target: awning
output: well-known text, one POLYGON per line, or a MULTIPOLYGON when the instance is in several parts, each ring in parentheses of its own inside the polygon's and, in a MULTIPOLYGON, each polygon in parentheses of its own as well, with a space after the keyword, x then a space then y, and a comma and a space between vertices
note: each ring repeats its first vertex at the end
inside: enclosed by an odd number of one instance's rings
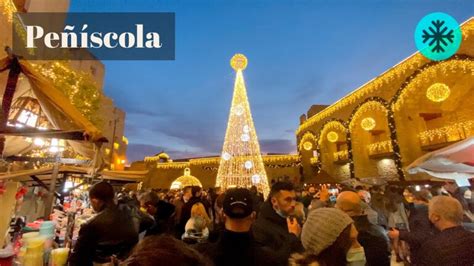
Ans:
POLYGON ((468 179, 474 177, 474 137, 471 137, 464 140, 438 150, 426 154, 420 157, 407 167, 408 174, 414 174, 423 172, 438 178, 455 180, 459 186, 469 186, 468 179))
MULTIPOLYGON (((141 182, 145 177, 148 173, 148 170, 142 171, 111 171, 105 170, 97 174, 101 177, 98 177, 107 180, 127 181, 134 182, 141 182)), ((30 180, 30 176, 46 176, 47 180, 53 171, 53 166, 38 169, 24 170, 7 173, 0 173, 0 180, 28 181, 30 180)), ((65 165, 59 167, 59 173, 66 173, 77 174, 90 175, 89 168, 84 167, 70 166, 63 166, 65 165)))

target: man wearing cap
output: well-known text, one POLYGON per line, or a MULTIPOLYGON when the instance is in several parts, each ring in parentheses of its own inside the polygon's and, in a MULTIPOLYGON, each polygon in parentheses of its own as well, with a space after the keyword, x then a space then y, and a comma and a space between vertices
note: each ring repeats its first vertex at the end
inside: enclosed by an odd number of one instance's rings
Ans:
POLYGON ((225 223, 225 228, 221 233, 219 240, 215 243, 207 243, 196 246, 196 249, 213 261, 216 266, 226 265, 279 265, 274 253, 270 250, 257 244, 254 240, 250 231, 251 226, 255 218, 255 212, 253 208, 253 203, 252 196, 249 190, 243 188, 227 189, 223 203, 223 208, 225 223))
POLYGON ((304 249, 299 239, 301 228, 294 216, 296 201, 296 194, 293 184, 286 182, 276 182, 272 187, 267 200, 262 206, 258 217, 253 227, 253 231, 256 241, 263 245, 270 247, 280 257, 280 261, 287 261, 291 253, 300 252, 304 249))

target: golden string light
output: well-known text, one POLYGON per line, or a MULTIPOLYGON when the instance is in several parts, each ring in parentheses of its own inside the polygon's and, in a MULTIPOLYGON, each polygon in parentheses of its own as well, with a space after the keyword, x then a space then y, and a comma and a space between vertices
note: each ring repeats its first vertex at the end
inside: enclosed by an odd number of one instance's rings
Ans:
POLYGON ((316 143, 316 137, 309 131, 305 133, 301 139, 299 145, 299 150, 303 150, 304 149, 303 144, 307 142, 316 143))
POLYGON ((260 192, 266 197, 269 192, 269 186, 264 164, 260 151, 260 148, 251 113, 249 104, 242 70, 246 68, 248 62, 246 57, 241 54, 237 54, 232 57, 230 64, 235 71, 236 69, 236 77, 234 85, 234 90, 224 143, 216 180, 216 187, 221 187, 226 189, 230 187, 248 187, 255 185, 260 192))
POLYGON ((342 151, 338 151, 333 153, 333 157, 334 161, 347 160, 348 158, 348 150, 340 150, 342 151))
POLYGON ((451 92, 449 86, 443 83, 434 83, 427 89, 426 93, 426 97, 430 100, 434 102, 440 102, 444 101, 449 97, 451 92))
POLYGON ((450 142, 453 141, 457 141, 466 138, 466 137, 474 135, 474 120, 465 121, 456 123, 439 128, 425 131, 419 133, 419 138, 422 146, 426 146, 432 144, 433 141, 437 140, 450 142))
POLYGON ((369 144, 367 146, 368 151, 369 155, 373 155, 377 154, 393 152, 393 148, 392 145, 391 140, 384 140, 386 141, 382 141, 369 144))
POLYGON ((313 144, 311 142, 307 141, 305 142, 304 142, 303 146, 305 150, 309 151, 310 150, 313 148, 313 144))

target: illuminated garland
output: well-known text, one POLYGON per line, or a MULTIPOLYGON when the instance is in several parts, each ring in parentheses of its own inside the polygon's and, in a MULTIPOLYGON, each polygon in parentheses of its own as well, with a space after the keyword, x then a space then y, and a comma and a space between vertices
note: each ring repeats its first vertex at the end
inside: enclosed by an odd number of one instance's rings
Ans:
POLYGON ((303 150, 304 148, 303 146, 305 142, 309 142, 313 144, 313 146, 314 148, 317 142, 316 140, 317 140, 315 136, 312 132, 308 131, 309 132, 305 132, 301 139, 299 143, 299 150, 303 150))
POLYGON ((0 5, 2 8, 2 13, 7 19, 7 21, 11 23, 13 20, 13 16, 17 11, 17 9, 15 5, 12 1, 13 0, 2 0, 0 1, 0 5))
MULTIPOLYGON (((405 76, 410 72, 412 77, 417 72, 423 72, 423 67, 440 63, 441 62, 431 62, 418 52, 417 53, 404 60, 390 69, 355 90, 307 120, 297 129, 296 134, 300 134, 319 122, 329 117, 346 106, 353 104, 367 96, 372 94, 388 84, 392 84, 397 80, 405 76)), ((462 35, 464 41, 474 35, 474 20, 470 19, 461 25, 462 35)), ((449 59, 442 62, 447 62, 464 56, 456 55, 449 59)), ((411 80, 405 80, 404 85, 408 84, 411 80)), ((403 91, 402 87, 399 91, 403 91)))
POLYGON ((157 163, 156 166, 157 169, 182 169, 190 167, 188 162, 170 162, 168 163, 157 163))
POLYGON ((342 151, 335 152, 333 153, 333 157, 334 161, 340 161, 347 160, 349 156, 349 154, 348 150, 340 150, 342 151))
POLYGON ((102 122, 99 116, 98 111, 100 106, 101 92, 91 77, 88 73, 72 70, 68 63, 56 61, 53 63, 42 65, 33 64, 36 70, 51 80, 56 87, 68 97, 70 101, 81 113, 83 115, 96 126, 101 126, 102 122))
POLYGON ((367 147, 369 154, 369 155, 373 155, 377 154, 393 152, 393 149, 391 140, 387 140, 383 141, 369 144, 368 143, 367 147))
POLYGON ((474 131, 474 120, 467 121, 459 122, 458 123, 431 130, 424 131, 419 134, 420 141, 423 147, 431 144, 435 139, 443 138, 448 141, 455 141, 463 139, 470 135, 470 133, 474 131))
POLYGON ((365 102, 365 104, 361 105, 356 113, 355 113, 350 121, 349 126, 351 132, 353 132, 355 127, 359 125, 359 121, 363 115, 364 115, 368 112, 372 113, 377 113, 381 112, 385 114, 386 115, 387 114, 387 110, 386 108, 381 102, 377 101, 367 101, 369 102, 365 102))

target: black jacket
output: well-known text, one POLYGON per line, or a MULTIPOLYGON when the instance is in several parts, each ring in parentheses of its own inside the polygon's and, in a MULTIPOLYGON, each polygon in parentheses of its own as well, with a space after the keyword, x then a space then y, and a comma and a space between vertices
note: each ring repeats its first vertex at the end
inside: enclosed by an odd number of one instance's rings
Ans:
POLYGON ((412 264, 416 264, 418 259, 418 252, 422 246, 429 238, 433 236, 436 231, 435 229, 429 220, 428 215, 428 206, 420 204, 413 204, 409 206, 410 213, 408 218, 409 222, 409 227, 410 231, 400 230, 399 239, 407 242, 409 246, 410 250, 410 256, 412 264))
POLYGON ((154 216, 154 223, 152 227, 147 230, 146 236, 152 235, 156 235, 166 233, 170 233, 173 231, 175 208, 176 207, 172 204, 162 200, 160 200, 156 205, 157 212, 154 216))
POLYGON ((263 266, 267 265, 271 266, 278 265, 278 261, 275 253, 274 253, 269 249, 260 245, 256 242, 254 240, 250 232, 240 233, 225 230, 221 232, 219 240, 215 243, 207 243, 195 246, 195 248, 204 255, 213 261, 215 266, 263 266))
POLYGON ((474 254, 473 250, 474 238, 474 233, 467 231, 460 226, 447 229, 433 236, 422 245, 418 253, 419 259, 416 265, 425 266, 437 265, 438 266, 470 266, 474 265, 474 254))
POLYGON ((358 231, 358 242, 362 245, 364 249, 367 262, 367 266, 390 266, 390 255, 389 240, 384 230, 381 226, 370 223, 366 215, 352 217, 355 226, 358 231))
POLYGON ((135 228, 131 217, 128 213, 120 210, 117 206, 113 205, 106 208, 87 222, 81 226, 78 239, 71 256, 69 265, 88 266, 92 266, 94 262, 107 262, 112 255, 116 255, 120 258, 126 257, 135 244, 138 242, 138 233, 135 228))
POLYGON ((258 217, 252 228, 255 240, 261 245, 267 246, 277 253, 280 261, 287 263, 290 254, 297 252, 301 252, 305 249, 302 246, 301 242, 296 235, 289 233, 286 219, 278 215, 274 210, 269 201, 263 202, 263 204, 258 217))

